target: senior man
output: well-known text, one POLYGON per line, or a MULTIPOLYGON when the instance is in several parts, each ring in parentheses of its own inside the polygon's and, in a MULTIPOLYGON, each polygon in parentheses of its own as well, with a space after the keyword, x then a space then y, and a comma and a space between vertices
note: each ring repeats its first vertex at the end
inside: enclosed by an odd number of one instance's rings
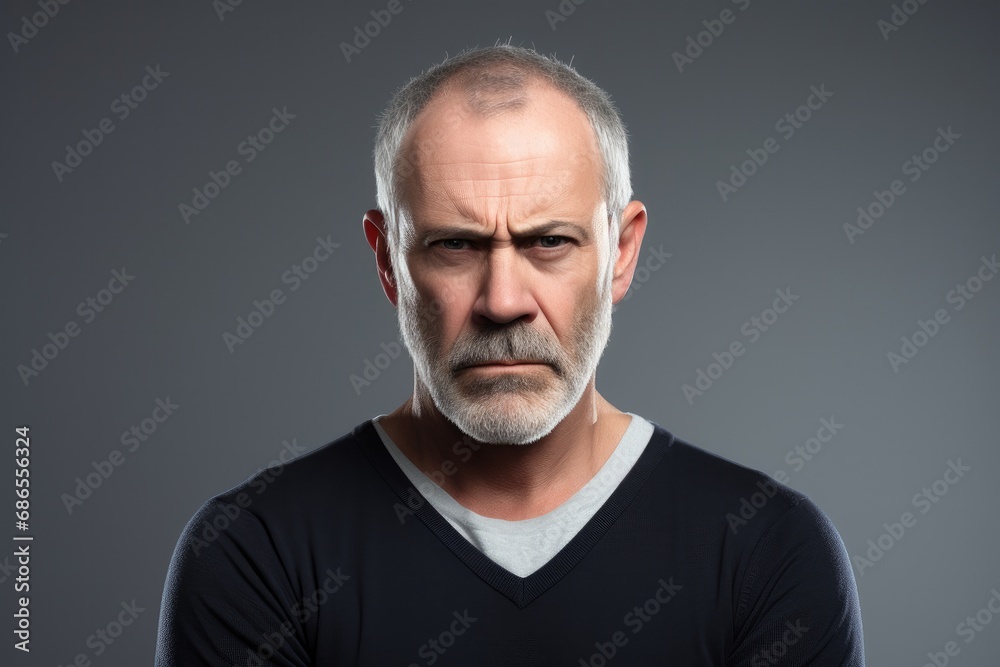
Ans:
POLYGON ((291 462, 265 485, 259 475, 207 501, 190 520, 175 549, 163 597, 156 662, 159 667, 215 665, 623 665, 863 665, 862 627, 856 586, 845 547, 830 520, 809 498, 760 473, 702 450, 647 419, 609 404, 595 389, 596 367, 610 337, 612 308, 629 289, 647 222, 645 207, 631 195, 626 131, 608 95, 565 64, 527 49, 500 45, 461 54, 426 71, 398 91, 380 120, 375 152, 378 208, 365 213, 363 225, 383 290, 398 312, 401 334, 414 362, 414 390, 403 406, 360 423, 349 433, 291 462))

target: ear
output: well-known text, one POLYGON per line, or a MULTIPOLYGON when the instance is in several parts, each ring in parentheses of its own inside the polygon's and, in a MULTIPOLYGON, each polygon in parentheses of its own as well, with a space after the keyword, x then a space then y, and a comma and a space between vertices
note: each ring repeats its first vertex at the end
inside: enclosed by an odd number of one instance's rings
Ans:
POLYGON ((384 292, 391 303, 395 306, 397 305, 397 287, 387 240, 386 225, 383 214, 378 209, 373 209, 366 212, 363 219, 363 228, 366 239, 375 254, 378 273, 384 292))
POLYGON ((641 245, 647 225, 647 217, 644 205, 638 201, 631 201, 625 208, 622 215, 621 232, 618 241, 618 257, 615 264, 612 285, 612 303, 617 304, 623 299, 631 283, 637 263, 641 245))

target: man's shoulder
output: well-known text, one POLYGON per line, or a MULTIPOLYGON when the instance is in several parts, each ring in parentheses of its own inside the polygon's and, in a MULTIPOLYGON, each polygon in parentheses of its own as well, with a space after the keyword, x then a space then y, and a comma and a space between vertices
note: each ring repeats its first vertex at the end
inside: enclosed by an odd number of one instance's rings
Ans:
POLYGON ((813 664, 821 654, 823 664, 864 665, 862 624, 856 584, 848 551, 830 517, 808 496, 765 473, 718 455, 657 428, 655 434, 665 451, 657 470, 656 497, 650 507, 672 507, 671 522, 694 548, 689 559, 695 572, 687 575, 709 589, 716 577, 731 599, 732 626, 735 633, 727 664, 757 664, 774 644, 774 639, 794 626, 808 633, 804 641, 789 642, 786 658, 794 664, 813 664), (712 554, 721 554, 721 563, 711 561, 712 554))
POLYGON ((663 448, 663 456, 654 474, 657 494, 667 494, 675 502, 683 505, 685 513, 694 521, 725 522, 734 536, 742 532, 759 534, 793 508, 804 503, 811 509, 816 507, 809 497, 759 470, 737 462, 679 437, 654 422, 653 440, 663 448))
POLYGON ((236 485, 217 494, 205 502, 205 505, 233 505, 246 510, 266 522, 267 518, 280 519, 295 514, 308 514, 310 509, 322 508, 328 514, 342 507, 353 506, 363 497, 366 491, 378 486, 378 476, 370 462, 370 449, 377 444, 377 436, 369 418, 337 438, 284 462, 276 461, 236 485))

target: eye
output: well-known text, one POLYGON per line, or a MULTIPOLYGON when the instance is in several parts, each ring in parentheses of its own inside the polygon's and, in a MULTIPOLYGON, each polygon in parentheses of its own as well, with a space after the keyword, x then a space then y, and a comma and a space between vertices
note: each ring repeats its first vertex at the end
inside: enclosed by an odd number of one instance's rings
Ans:
MULTIPOLYGON (((553 235, 538 237, 542 248, 551 249, 559 248, 572 240, 568 237, 553 235)), ((447 250, 460 250, 465 249, 460 245, 469 242, 465 239, 453 238, 451 239, 443 239, 436 242, 447 250)))
MULTIPOLYGON (((566 237, 562 236, 544 236, 539 238, 540 241, 558 241, 567 242, 571 240, 566 237)), ((542 243, 542 248, 556 248, 561 246, 566 243, 558 243, 554 245, 549 245, 542 243)))

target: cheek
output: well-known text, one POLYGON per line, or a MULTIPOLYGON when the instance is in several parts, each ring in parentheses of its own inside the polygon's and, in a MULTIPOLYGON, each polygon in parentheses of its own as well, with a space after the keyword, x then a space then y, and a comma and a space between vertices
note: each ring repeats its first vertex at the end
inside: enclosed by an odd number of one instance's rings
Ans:
POLYGON ((463 291, 461 284, 456 285, 455 281, 446 280, 436 277, 427 277, 416 278, 414 285, 417 291, 423 308, 437 315, 450 313, 460 307, 469 297, 463 291))
POLYGON ((563 282, 550 284, 536 296, 541 313, 534 326, 539 328, 546 327, 551 330, 546 334, 550 339, 554 336, 555 341, 564 346, 569 344, 577 321, 583 316, 585 309, 592 307, 587 300, 588 296, 580 285, 563 282))
POLYGON ((438 332, 442 340, 450 344, 464 327, 471 316, 475 295, 467 288, 456 286, 452 282, 423 281, 415 285, 418 294, 419 308, 428 327, 438 332))

